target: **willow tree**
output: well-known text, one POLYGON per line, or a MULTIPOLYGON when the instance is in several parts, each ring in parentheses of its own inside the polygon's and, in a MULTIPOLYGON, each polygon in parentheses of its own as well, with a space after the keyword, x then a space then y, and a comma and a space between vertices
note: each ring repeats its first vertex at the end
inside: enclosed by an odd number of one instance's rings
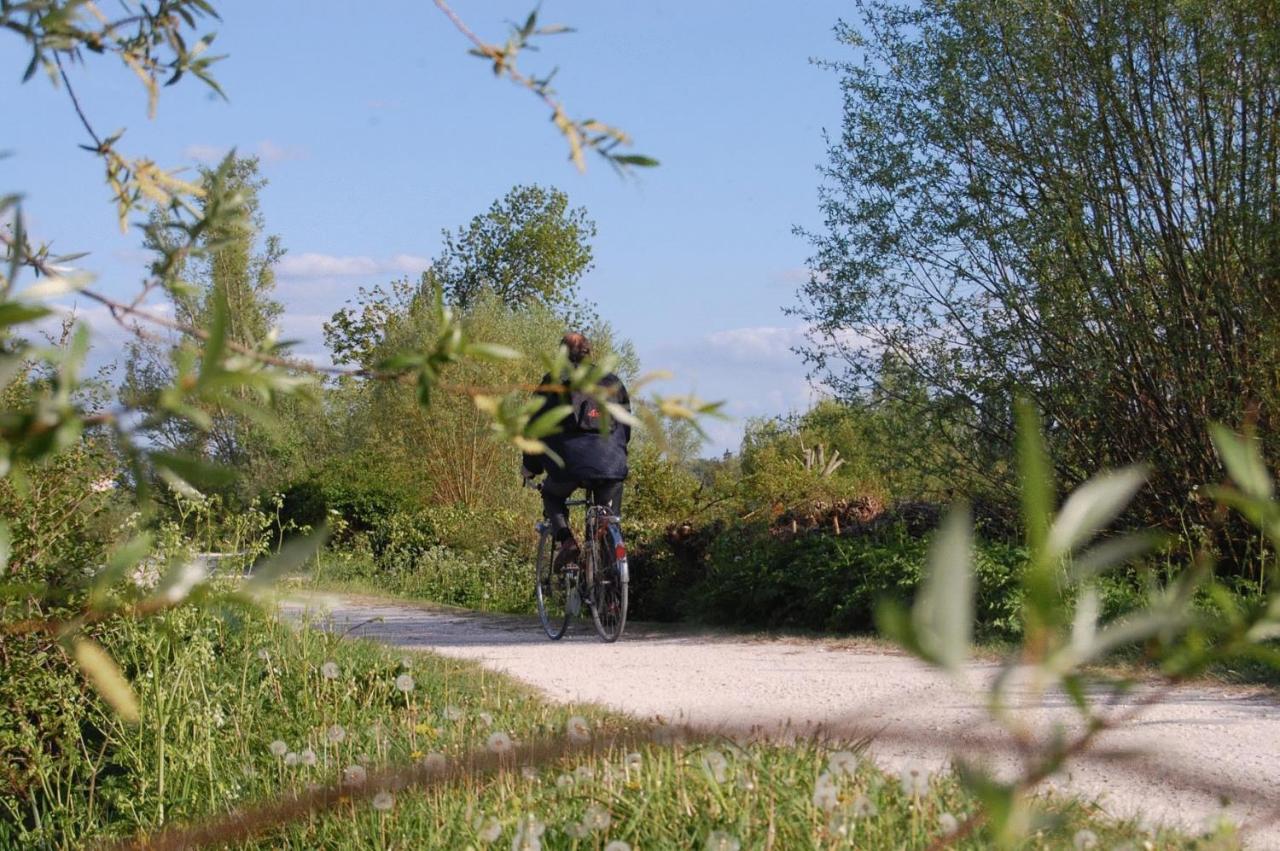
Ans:
POLYGON ((860 20, 836 29, 855 57, 835 63, 845 95, 842 131, 831 138, 820 199, 826 227, 811 235, 815 251, 797 311, 813 324, 807 354, 835 387, 852 396, 880 386, 880 365, 888 359, 929 389, 920 408, 961 445, 979 475, 996 481, 1013 434, 1012 399, 1024 394, 1044 412, 1061 476, 1071 484, 1096 468, 1143 460, 1154 465, 1151 495, 1139 513, 1169 526, 1179 516, 1204 523, 1211 507, 1187 496, 1192 486, 1221 476, 1207 430, 1210 421, 1255 421, 1275 460, 1280 348, 1280 8, 1270 0, 1028 0, 928 0, 860 4, 860 20))

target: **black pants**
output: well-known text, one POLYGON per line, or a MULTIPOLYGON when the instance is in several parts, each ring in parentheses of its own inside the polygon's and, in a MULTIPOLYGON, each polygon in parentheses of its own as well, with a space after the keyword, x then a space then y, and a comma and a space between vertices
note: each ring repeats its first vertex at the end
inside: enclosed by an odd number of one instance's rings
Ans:
POLYGON ((544 482, 542 490, 544 514, 551 524, 554 540, 558 541, 563 540, 571 534, 568 524, 568 511, 565 501, 580 487, 585 488, 593 505, 607 506, 613 515, 620 516, 623 480, 594 480, 580 483, 549 481, 544 482))

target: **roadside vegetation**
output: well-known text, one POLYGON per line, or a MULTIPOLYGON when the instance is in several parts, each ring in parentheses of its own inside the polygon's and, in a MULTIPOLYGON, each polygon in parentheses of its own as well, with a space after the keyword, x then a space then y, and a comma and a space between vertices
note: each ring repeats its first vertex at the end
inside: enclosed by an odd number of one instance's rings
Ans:
MULTIPOLYGON (((0 791, 0 847, 66 847, 197 823, 236 847, 309 848, 711 848, 924 848, 979 805, 952 777, 918 770, 886 775, 862 757, 859 743, 802 741, 789 747, 716 736, 702 740, 670 727, 581 707, 548 704, 527 688, 475 665, 417 653, 406 654, 323 631, 283 625, 242 600, 214 589, 199 608, 189 607, 143 621, 119 620, 93 631, 135 684, 141 712, 137 724, 125 723, 80 681, 70 661, 49 655, 27 657, 25 647, 7 647, 10 661, 0 695, 26 722, 2 732, 7 777, 0 791), (250 841, 239 838, 245 819, 228 813, 257 811, 320 788, 335 788, 341 803, 298 822, 263 830, 250 841), (403 787, 402 773, 421 771, 426 783, 403 787), (59 719, 56 725, 37 725, 40 716, 59 719)), ((1056 799, 1046 803, 1047 821, 1018 848, 1147 847, 1217 848, 1231 833, 1196 839, 1106 820, 1085 803, 1056 799)), ((981 833, 956 847, 987 848, 992 837, 981 833)))
MULTIPOLYGON (((805 356, 832 397, 808 411, 750 422, 737 450, 706 459, 697 422, 717 405, 654 393, 631 344, 577 286, 593 263, 591 214, 554 186, 518 185, 441 239, 438 255, 419 277, 367 282, 324 326, 331 366, 298 361, 278 339, 274 266, 288 248, 268 231, 257 160, 233 155, 193 177, 166 172, 93 129, 65 68, 107 52, 135 71, 154 107, 162 82, 195 81, 219 93, 198 27, 215 17, 206 0, 161 0, 162 12, 106 21, 87 4, 34 0, 0 7, 1 28, 32 51, 31 65, 72 96, 88 155, 102 159, 122 227, 134 223, 153 259, 135 300, 109 297, 24 230, 20 194, 0 195, 0 605, 0 845, 66 847, 211 819, 214 840, 292 847, 813 847, 1231 847, 1229 826, 1200 839, 1142 832, 1036 791, 1117 718, 1106 703, 1131 683, 1093 671, 1114 658, 1141 658, 1168 686, 1230 664, 1258 676, 1279 669, 1277 442, 1280 38, 1273 4, 1253 0, 1165 3, 865 3, 835 33, 850 59, 831 66, 845 95, 842 128, 831 138, 809 280, 793 307, 812 332, 805 356), (996 779, 969 765, 943 777, 888 777, 860 759, 858 743, 674 742, 631 719, 544 703, 502 677, 429 656, 407 656, 276 623, 263 613, 276 580, 303 571, 316 583, 501 611, 529 611, 536 495, 520 486, 519 457, 558 424, 532 419, 527 399, 539 375, 568 371, 557 341, 568 325, 586 331, 600 361, 566 376, 568 386, 591 393, 603 363, 632 388, 639 422, 624 505, 636 618, 883 635, 939 668, 958 671, 976 640, 989 640, 1071 699, 1081 733, 1028 736, 1006 712, 998 679, 989 702, 1021 748, 1016 776, 996 779), (121 364, 86 378, 87 329, 72 317, 53 327, 55 300, 72 291, 139 329, 121 364), (235 808, 259 805, 270 827, 248 839, 235 808)), ((546 82, 516 69, 515 56, 544 34, 534 13, 499 46, 460 28, 495 72, 540 97, 580 169, 592 152, 620 170, 652 166, 616 127, 571 119, 546 82)))

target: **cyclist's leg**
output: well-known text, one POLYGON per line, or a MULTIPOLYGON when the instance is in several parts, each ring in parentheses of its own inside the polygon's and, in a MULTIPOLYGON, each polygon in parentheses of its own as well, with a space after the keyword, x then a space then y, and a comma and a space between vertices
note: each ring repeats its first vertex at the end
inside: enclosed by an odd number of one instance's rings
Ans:
POLYGON ((559 482, 547 479, 541 489, 544 511, 544 515, 551 524, 553 539, 558 543, 572 536, 568 523, 568 512, 566 501, 578 487, 575 483, 559 482))
POLYGON ((580 549, 568 523, 568 512, 566 501, 578 487, 577 483, 546 480, 542 489, 544 513, 551 525, 553 538, 558 548, 554 566, 558 569, 577 561, 580 556, 580 549))
POLYGON ((594 505, 608 507, 612 516, 621 517, 621 505, 623 486, 623 480, 593 480, 590 484, 591 498, 594 505))

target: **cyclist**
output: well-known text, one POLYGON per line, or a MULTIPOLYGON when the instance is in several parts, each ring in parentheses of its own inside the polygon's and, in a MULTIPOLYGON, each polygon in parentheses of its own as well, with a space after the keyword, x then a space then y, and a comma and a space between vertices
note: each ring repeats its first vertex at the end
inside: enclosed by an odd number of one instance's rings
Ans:
MULTIPOLYGON (((554 566, 559 569, 580 559, 580 548, 569 526, 566 501, 578 487, 586 488, 593 505, 606 506, 615 517, 620 515, 623 482, 628 476, 627 449, 631 432, 630 427, 616 419, 611 420, 609 430, 602 434, 598 425, 600 412, 594 400, 582 393, 539 391, 544 400, 538 415, 558 404, 570 404, 575 411, 561 423, 561 431, 544 439, 549 449, 563 460, 563 466, 547 455, 523 455, 522 474, 526 481, 542 473, 548 475, 542 489, 544 513, 551 525, 554 539, 560 547, 554 566)), ((578 365, 591 356, 591 344, 583 334, 571 331, 561 339, 571 363, 578 365)), ((608 391, 612 401, 630 411, 629 397, 621 378, 610 372, 597 384, 608 391)), ((539 383, 545 387, 553 384, 553 377, 548 374, 539 383)), ((562 376, 559 383, 566 383, 567 378, 562 376)))

